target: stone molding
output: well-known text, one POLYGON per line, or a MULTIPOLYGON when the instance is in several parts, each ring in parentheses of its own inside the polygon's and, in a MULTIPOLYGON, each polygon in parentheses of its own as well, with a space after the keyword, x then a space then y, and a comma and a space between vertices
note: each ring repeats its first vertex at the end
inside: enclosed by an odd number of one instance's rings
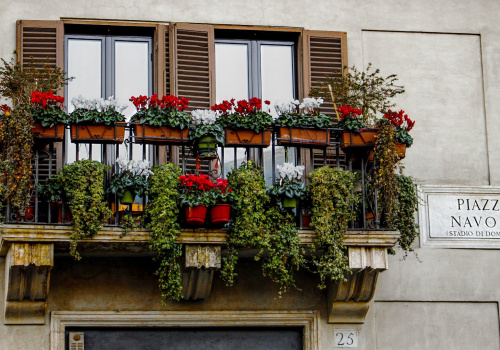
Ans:
POLYGON ((214 272, 215 271, 221 269, 221 246, 199 245, 185 245, 184 260, 182 278, 182 291, 184 300, 201 300, 206 299, 210 295, 214 272))
POLYGON ((319 312, 306 310, 304 311, 177 311, 155 312, 87 312, 55 311, 51 313, 50 338, 50 350, 65 350, 65 332, 67 327, 192 327, 222 327, 263 326, 288 326, 303 327, 303 344, 305 350, 319 350, 319 312))

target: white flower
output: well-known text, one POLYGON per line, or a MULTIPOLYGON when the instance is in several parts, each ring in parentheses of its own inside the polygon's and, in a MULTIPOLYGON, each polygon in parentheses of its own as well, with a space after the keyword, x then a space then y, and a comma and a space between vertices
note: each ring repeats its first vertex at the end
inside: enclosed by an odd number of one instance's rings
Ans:
POLYGON ((145 160, 139 161, 141 160, 128 160, 125 158, 120 157, 116 161, 121 172, 125 172, 125 171, 129 172, 134 176, 140 175, 144 176, 148 176, 154 174, 150 169, 149 161, 145 160))
POLYGON ((283 102, 277 101, 274 106, 275 109, 278 115, 282 115, 288 113, 296 113, 297 111, 297 107, 295 107, 299 104, 299 100, 291 100, 288 102, 283 102))
POLYGON ((112 96, 108 97, 105 101, 103 98, 90 100, 84 98, 84 97, 80 95, 72 99, 71 102, 77 110, 78 109, 95 110, 99 112, 105 112, 110 109, 114 108, 118 113, 122 113, 122 111, 128 106, 124 105, 119 105, 117 100, 112 96))
POLYGON ((192 122, 196 125, 214 125, 218 117, 219 116, 217 112, 210 110, 205 110, 199 109, 191 112, 192 118, 192 122))
POLYGON ((304 169, 305 171, 305 166, 301 165, 295 167, 293 163, 285 163, 281 165, 277 165, 277 168, 279 173, 282 180, 286 180, 287 179, 291 181, 295 180, 300 180, 303 175, 304 169))
POLYGON ((322 98, 304 98, 302 103, 300 106, 300 108, 305 110, 305 112, 312 112, 316 109, 319 108, 324 101, 322 98))

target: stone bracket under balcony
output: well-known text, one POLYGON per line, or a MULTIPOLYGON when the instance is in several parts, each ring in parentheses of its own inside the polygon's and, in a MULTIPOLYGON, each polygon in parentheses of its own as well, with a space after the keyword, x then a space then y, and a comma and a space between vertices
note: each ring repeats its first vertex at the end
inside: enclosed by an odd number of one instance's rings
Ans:
POLYGON ((185 245, 182 279, 183 297, 186 300, 204 300, 210 295, 214 273, 221 268, 221 246, 212 245, 185 245))
POLYGON ((54 243, 12 243, 9 248, 7 253, 5 267, 5 315, 4 324, 45 324, 46 304, 49 291, 49 283, 51 270, 54 265, 54 243))
POLYGON ((349 266, 351 270, 352 274, 346 276, 346 281, 339 284, 330 283, 328 287, 328 323, 340 323, 355 324, 364 323, 370 304, 375 292, 377 280, 379 273, 388 269, 388 263, 387 248, 377 247, 348 247, 349 266))

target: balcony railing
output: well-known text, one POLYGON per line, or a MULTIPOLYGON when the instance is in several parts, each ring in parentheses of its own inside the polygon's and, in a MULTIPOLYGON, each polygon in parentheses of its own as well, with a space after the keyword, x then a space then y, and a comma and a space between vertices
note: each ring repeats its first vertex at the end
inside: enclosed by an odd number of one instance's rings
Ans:
MULTIPOLYGON (((372 185, 373 162, 372 147, 358 148, 356 154, 340 147, 342 130, 333 128, 327 130, 329 137, 326 141, 315 142, 310 144, 295 142, 291 133, 288 140, 279 139, 276 131, 271 131, 271 144, 268 148, 254 147, 218 147, 219 160, 205 160, 200 162, 201 168, 196 167, 197 161, 190 146, 186 144, 177 146, 158 144, 154 139, 145 141, 143 135, 134 135, 132 127, 129 123, 125 128, 125 141, 120 144, 104 144, 98 136, 90 142, 73 143, 70 136, 70 126, 65 126, 64 140, 60 141, 41 139, 35 139, 33 167, 33 183, 43 183, 63 166, 76 160, 89 158, 111 166, 111 170, 106 174, 105 187, 109 182, 113 173, 118 172, 116 159, 122 155, 132 159, 147 159, 152 166, 170 162, 180 166, 184 174, 191 174, 197 171, 214 177, 226 177, 231 168, 236 168, 244 161, 253 160, 263 168, 267 185, 272 186, 277 179, 276 165, 285 162, 293 162, 297 165, 305 165, 305 176, 316 168, 323 166, 338 167, 359 173, 359 182, 355 189, 363 197, 358 208, 358 219, 350 223, 350 229, 381 229, 377 206, 377 196, 372 185), (291 146, 283 146, 284 142, 291 146)), ((33 188, 29 206, 23 213, 7 206, 4 221, 11 224, 36 224, 67 225, 72 221, 68 205, 59 201, 50 202, 42 199, 36 187, 33 188)), ((106 199, 114 214, 107 224, 109 226, 119 226, 121 216, 127 211, 138 216, 142 215, 148 200, 147 196, 136 199, 133 205, 120 205, 118 198, 114 195, 107 194, 106 199)), ((297 226, 305 229, 301 204, 295 210, 297 226)), ((209 225, 204 227, 213 228, 209 225)))

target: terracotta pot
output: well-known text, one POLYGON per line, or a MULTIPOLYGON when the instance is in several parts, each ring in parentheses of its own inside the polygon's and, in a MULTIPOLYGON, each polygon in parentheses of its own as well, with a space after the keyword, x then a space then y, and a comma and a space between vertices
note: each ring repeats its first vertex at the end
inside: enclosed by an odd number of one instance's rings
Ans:
POLYGON ((61 124, 57 124, 52 127, 43 127, 41 123, 34 123, 32 129, 33 137, 36 139, 44 139, 56 141, 62 141, 64 138, 65 125, 61 124))
POLYGON ((216 224, 224 224, 229 222, 230 218, 230 213, 231 205, 229 204, 223 204, 221 203, 211 208, 210 213, 211 219, 211 223, 216 224))
POLYGON ((312 215, 310 214, 302 214, 302 227, 305 228, 309 228, 311 227, 312 215))
POLYGON ((186 212, 186 219, 187 223, 195 225, 202 225, 205 221, 207 210, 206 206, 202 205, 198 205, 200 206, 192 207, 186 207, 185 214, 186 212))
POLYGON ((376 137, 380 129, 361 129, 360 133, 347 132, 343 132, 342 136, 341 145, 342 148, 359 147, 374 147, 375 143, 376 137))
POLYGON ((285 208, 295 208, 297 205, 297 199, 295 198, 291 198, 286 197, 285 199, 284 197, 282 204, 284 209, 285 208))
POLYGON ((399 158, 401 159, 405 157, 405 156, 407 145, 403 143, 396 143, 395 146, 395 148, 399 158))
POLYGON ((119 144, 124 141, 124 136, 126 123, 121 122, 114 126, 100 125, 91 125, 85 124, 71 125, 71 138, 72 142, 77 143, 88 143, 119 144))
POLYGON ((188 133, 189 129, 182 129, 172 128, 165 126, 153 126, 141 124, 133 124, 132 127, 134 134, 135 138, 135 142, 140 143, 168 144, 183 144, 189 142, 188 133))
POLYGON ((330 140, 330 134, 329 130, 303 128, 281 127, 278 129, 277 142, 278 145, 292 146, 307 147, 319 147, 317 146, 328 147, 330 140))
POLYGON ((267 147, 270 145, 271 137, 271 130, 266 130, 259 133, 249 130, 241 130, 225 129, 225 147, 267 147))

